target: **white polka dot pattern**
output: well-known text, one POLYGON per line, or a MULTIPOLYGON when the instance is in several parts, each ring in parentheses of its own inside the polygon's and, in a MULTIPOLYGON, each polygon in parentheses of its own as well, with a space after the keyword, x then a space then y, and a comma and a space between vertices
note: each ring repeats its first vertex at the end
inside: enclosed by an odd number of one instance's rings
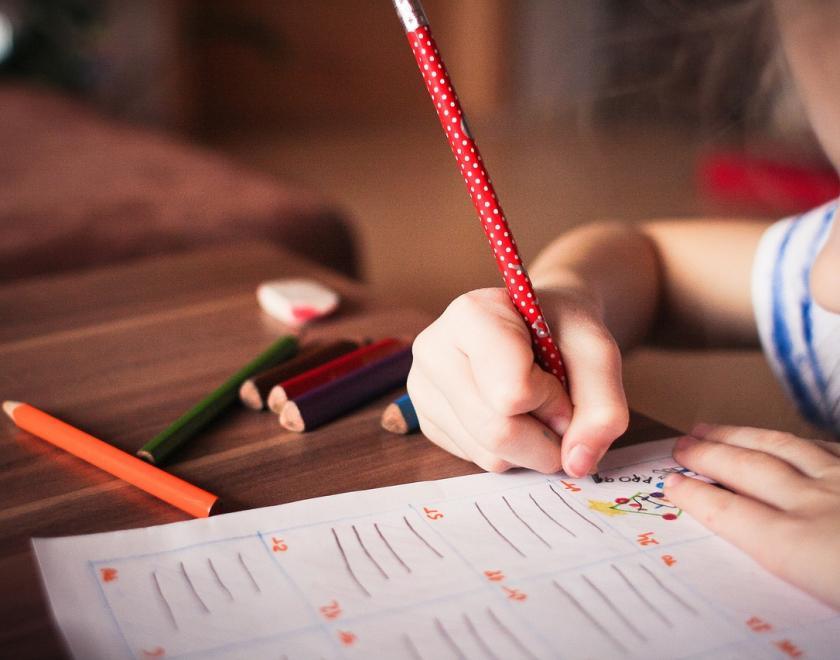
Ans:
POLYGON ((428 25, 406 33, 441 123, 489 242, 512 302, 524 319, 533 339, 537 360, 544 369, 556 375, 565 383, 564 370, 559 350, 553 340, 529 278, 519 255, 517 247, 476 144, 470 132, 458 98, 428 25))

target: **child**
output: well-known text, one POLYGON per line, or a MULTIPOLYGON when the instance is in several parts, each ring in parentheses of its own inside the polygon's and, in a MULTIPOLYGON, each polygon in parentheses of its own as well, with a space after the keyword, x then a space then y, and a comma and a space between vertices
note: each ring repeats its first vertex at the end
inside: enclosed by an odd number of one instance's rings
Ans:
MULTIPOLYGON (((840 435, 840 220, 835 220, 836 201, 796 218, 767 227, 760 223, 723 221, 657 222, 639 226, 604 224, 577 229, 555 240, 537 259, 530 274, 567 367, 570 390, 568 396, 556 380, 534 364, 528 331, 502 289, 475 290, 458 298, 417 339, 408 387, 424 433, 439 446, 492 472, 518 465, 551 474, 562 469, 574 477, 588 474, 628 424, 628 409, 621 382, 621 351, 650 338, 696 340, 725 345, 762 344, 775 371, 805 415, 840 435)), ((682 464, 727 486, 729 491, 675 475, 666 482, 667 497, 719 534, 742 548, 769 569, 840 610, 840 447, 772 431, 702 425, 677 443, 673 455, 682 464)), ((826 0, 772 0, 786 57, 815 131, 836 169, 840 167, 840 4, 826 0)))

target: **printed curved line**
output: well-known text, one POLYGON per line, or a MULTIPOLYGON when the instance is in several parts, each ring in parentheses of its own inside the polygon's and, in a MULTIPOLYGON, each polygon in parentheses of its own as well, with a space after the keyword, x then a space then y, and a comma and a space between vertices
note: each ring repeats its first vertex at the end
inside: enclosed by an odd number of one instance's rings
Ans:
POLYGON ((642 564, 639 564, 640 568, 648 574, 657 584, 661 589, 667 593, 676 601, 686 609, 696 616, 700 615, 699 611, 681 597, 671 589, 652 571, 646 566, 642 564))
POLYGON ((336 528, 330 528, 346 569, 351 578, 366 597, 371 597, 370 593, 359 580, 352 568, 349 562, 348 558, 335 529, 336 528))
POLYGON ((157 571, 152 571, 152 577, 156 592, 162 602, 170 620, 173 626, 176 630, 180 630, 178 624, 171 606, 163 593, 157 576, 157 571))
POLYGON ((493 524, 482 510, 477 502, 474 502, 474 505, 477 510, 494 532, 517 553, 524 558, 527 556, 513 543, 493 524))
POLYGON ((407 517, 403 515, 403 520, 410 531, 431 551, 440 558, 444 558, 444 555, 439 551, 427 540, 413 527, 407 517))
POLYGON ((526 645, 501 621, 492 609, 489 606, 486 610, 488 616, 501 632, 530 660, 538 660, 536 655, 534 655, 526 645))
POLYGON ((233 601, 234 599, 233 595, 229 588, 225 585, 217 571, 213 563, 211 558, 208 557, 207 559, 209 567, 216 581, 219 586, 226 594, 229 600, 233 601))
POLYGON ((449 647, 456 655, 461 660, 466 660, 466 656, 449 633, 445 628, 439 618, 435 617, 434 620, 435 625, 439 633, 449 647))
POLYGON ((673 627, 673 622, 652 603, 627 577, 616 565, 611 564, 612 569, 619 575, 624 582, 643 603, 661 620, 669 627, 673 627))
POLYGON ((498 656, 491 649, 486 642, 478 633, 474 624, 467 613, 463 613, 463 618, 469 632, 478 646, 481 648, 485 655, 493 660, 498 660, 498 656))
POLYGON ((628 653, 627 647, 618 639, 570 593, 559 584, 556 580, 552 580, 553 585, 570 601, 579 612, 585 616, 594 627, 598 629, 601 634, 611 641, 621 652, 628 653))
POLYGON ((206 613, 210 613, 210 610, 205 603, 198 593, 192 581, 187 572, 183 561, 179 562, 181 572, 191 591, 195 598, 202 608, 206 613))
POLYGON ((547 547, 549 548, 553 547, 549 543, 528 524, 512 506, 505 495, 501 497, 513 515, 540 541, 547 547))
POLYGON ((385 580, 389 580, 390 579, 388 575, 372 555, 364 543, 355 524, 354 523, 351 527, 358 542, 365 555, 379 572, 385 580))
POLYGON ((412 573, 411 569, 405 562, 398 554, 392 546, 384 535, 379 526, 378 523, 374 523, 374 527, 376 531, 380 538, 391 553, 394 557, 403 567, 408 573, 412 573))
POLYGON ((247 565, 243 556, 240 551, 238 554, 238 559, 243 569, 249 578, 256 592, 261 593, 261 589, 259 585, 255 579, 253 574, 247 565))
POLYGON ((579 517, 597 529, 599 532, 604 533, 604 531, 601 527, 591 520, 579 512, 567 502, 565 498, 556 490, 554 489, 553 485, 549 482, 549 488, 566 506, 568 508, 579 517))
POLYGON ((532 494, 529 493, 529 497, 539 510, 550 520, 556 525, 568 533, 572 536, 576 538, 576 534, 572 531, 563 525, 547 512, 539 503, 532 494))
POLYGON ((589 585, 617 617, 621 619, 624 624, 642 641, 646 642, 648 639, 626 616, 607 596, 600 588, 585 575, 581 575, 582 579, 589 585))

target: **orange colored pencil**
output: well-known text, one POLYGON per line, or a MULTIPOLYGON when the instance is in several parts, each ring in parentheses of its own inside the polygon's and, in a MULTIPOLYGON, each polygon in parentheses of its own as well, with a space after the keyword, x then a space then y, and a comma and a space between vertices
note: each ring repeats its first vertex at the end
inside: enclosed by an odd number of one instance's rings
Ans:
POLYGON ((103 470, 196 517, 208 517, 218 504, 218 497, 88 434, 28 404, 14 401, 4 401, 3 410, 18 427, 103 470))

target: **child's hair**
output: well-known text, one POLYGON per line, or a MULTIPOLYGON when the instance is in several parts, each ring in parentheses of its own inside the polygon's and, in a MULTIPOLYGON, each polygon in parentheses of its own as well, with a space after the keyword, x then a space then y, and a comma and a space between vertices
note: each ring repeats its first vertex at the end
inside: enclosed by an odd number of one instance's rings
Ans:
POLYGON ((634 113, 682 118, 712 126, 743 126, 770 121, 779 95, 789 85, 769 0, 704 0, 700 2, 685 0, 644 0, 640 3, 619 2, 613 2, 614 20, 610 42, 612 69, 608 74, 606 107, 611 114, 634 113))

